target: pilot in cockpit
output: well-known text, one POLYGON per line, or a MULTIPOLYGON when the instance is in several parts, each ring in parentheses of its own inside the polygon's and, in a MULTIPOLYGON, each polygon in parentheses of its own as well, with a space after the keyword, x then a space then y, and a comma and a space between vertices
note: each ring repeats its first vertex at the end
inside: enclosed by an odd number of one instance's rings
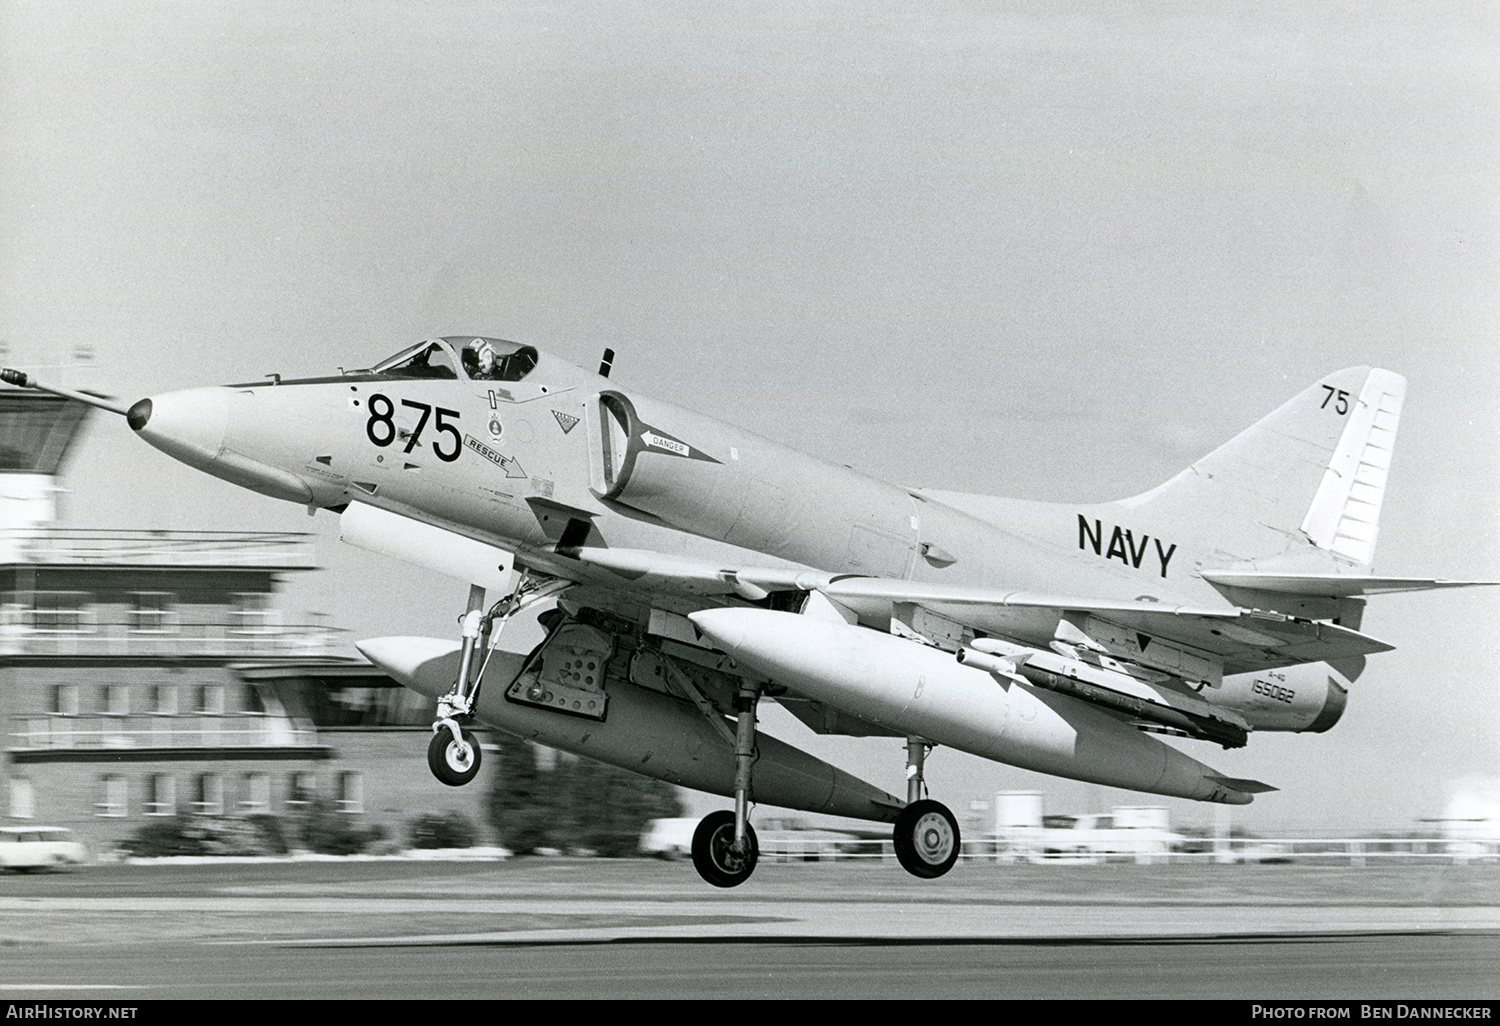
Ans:
POLYGON ((514 343, 486 338, 474 338, 463 346, 461 360, 465 372, 471 380, 487 380, 513 382, 520 381, 535 367, 537 360, 536 350, 528 346, 519 346, 514 343))
POLYGON ((461 356, 465 372, 472 380, 495 380, 498 361, 498 355, 488 339, 477 338, 464 346, 461 356))

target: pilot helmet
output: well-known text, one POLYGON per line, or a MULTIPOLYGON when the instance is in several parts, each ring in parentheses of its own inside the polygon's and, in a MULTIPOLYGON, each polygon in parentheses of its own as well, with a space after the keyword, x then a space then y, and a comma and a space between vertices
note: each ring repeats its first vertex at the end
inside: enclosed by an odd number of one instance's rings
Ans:
POLYGON ((475 338, 465 346, 462 356, 463 363, 466 371, 472 377, 491 377, 495 372, 499 358, 497 353, 489 340, 482 338, 475 338))

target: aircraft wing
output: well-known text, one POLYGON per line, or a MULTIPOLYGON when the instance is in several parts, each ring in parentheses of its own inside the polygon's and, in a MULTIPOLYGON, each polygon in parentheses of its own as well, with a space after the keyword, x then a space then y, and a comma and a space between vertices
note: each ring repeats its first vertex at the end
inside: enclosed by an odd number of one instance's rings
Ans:
POLYGON ((696 595, 736 595, 752 601, 764 600, 770 592, 792 590, 809 591, 824 587, 835 579, 834 575, 804 568, 740 567, 725 567, 689 557, 676 556, 643 549, 582 548, 568 554, 578 561, 590 567, 606 570, 644 589, 664 588, 696 595))
POLYGON ((1189 655, 1222 665, 1222 674, 1235 674, 1317 661, 1336 662, 1394 649, 1391 645, 1355 631, 1329 623, 1238 609, 1167 605, 1125 600, 927 585, 914 582, 867 578, 841 578, 818 589, 833 600, 852 606, 868 606, 871 600, 893 603, 913 603, 976 629, 1044 645, 1054 637, 1059 620, 1081 621, 1085 634, 1127 633, 1143 658, 1154 641, 1165 641, 1185 649, 1189 655))
POLYGON ((1334 598, 1479 586, 1495 586, 1498 582, 1462 581, 1436 579, 1383 577, 1349 574, 1295 574, 1272 571, 1221 571, 1202 571, 1201 576, 1212 583, 1230 587, 1308 596, 1334 598))
POLYGON ((871 622, 898 614, 898 606, 915 605, 977 632, 1000 635, 1044 647, 1054 638, 1060 621, 1067 619, 1088 634, 1118 635, 1126 651, 1134 649, 1144 656, 1154 642, 1166 642, 1155 650, 1176 649, 1185 663, 1214 665, 1227 675, 1319 661, 1338 663, 1394 648, 1368 635, 1330 623, 1233 607, 1175 606, 1156 603, 930 584, 903 580, 832 574, 808 569, 725 566, 643 550, 585 548, 576 552, 576 559, 646 590, 665 590, 694 595, 735 595, 755 602, 776 591, 815 591, 871 622))

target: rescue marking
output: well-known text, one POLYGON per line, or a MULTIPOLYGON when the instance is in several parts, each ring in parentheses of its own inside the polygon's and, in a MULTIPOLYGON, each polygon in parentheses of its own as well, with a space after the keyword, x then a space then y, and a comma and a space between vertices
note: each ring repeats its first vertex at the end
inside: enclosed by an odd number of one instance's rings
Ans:
POLYGON ((504 470, 508 478, 524 478, 528 476, 521 467, 517 459, 513 457, 509 457, 497 451, 470 435, 464 434, 464 445, 499 466, 504 470))
POLYGON ((552 412, 564 434, 568 434, 579 421, 579 418, 553 410, 552 412))
POLYGON ((1177 548, 1175 543, 1164 549, 1162 540, 1143 533, 1137 546, 1132 530, 1115 524, 1106 549, 1102 521, 1096 518, 1091 525, 1088 519, 1078 514, 1078 546, 1080 550, 1089 550, 1108 559, 1118 558, 1126 566, 1139 569, 1148 549, 1148 542, 1153 542, 1162 579, 1167 576, 1167 567, 1177 548))

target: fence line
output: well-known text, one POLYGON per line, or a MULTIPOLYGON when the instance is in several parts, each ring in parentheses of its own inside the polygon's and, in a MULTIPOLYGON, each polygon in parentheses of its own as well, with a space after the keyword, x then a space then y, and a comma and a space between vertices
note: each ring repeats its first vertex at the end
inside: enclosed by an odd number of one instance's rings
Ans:
MULTIPOLYGON (((1140 864, 1225 863, 1268 863, 1289 862, 1359 866, 1383 862, 1442 862, 1459 863, 1500 861, 1500 839, 1431 838, 1337 838, 1221 839, 1216 848, 1213 837, 1194 841, 1193 850, 1150 850, 1040 851, 997 838, 972 839, 961 842, 960 860, 978 862, 1057 864, 1094 864, 1128 862, 1140 864)), ((895 860, 893 846, 890 840, 777 837, 761 837, 759 858, 764 861, 895 860)))

